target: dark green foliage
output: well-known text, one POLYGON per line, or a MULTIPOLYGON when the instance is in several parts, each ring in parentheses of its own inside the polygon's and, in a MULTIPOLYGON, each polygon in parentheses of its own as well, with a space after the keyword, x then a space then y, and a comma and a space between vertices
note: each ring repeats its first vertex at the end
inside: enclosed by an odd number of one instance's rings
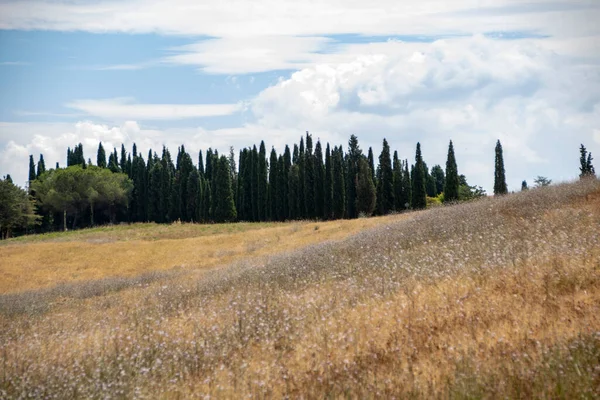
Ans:
POLYGON ((315 151, 313 159, 314 161, 314 213, 316 218, 324 218, 324 206, 325 198, 324 200, 325 174, 325 170, 323 162, 323 158, 322 147, 320 141, 317 141, 315 148, 315 151))
POLYGON ((495 167, 494 190, 494 195, 503 195, 508 193, 506 181, 502 147, 500 142, 498 139, 495 149, 495 167))
POLYGON ((202 150, 199 151, 198 160, 198 171, 201 178, 204 178, 205 172, 204 163, 203 161, 202 150))
POLYGON ((290 167, 288 180, 289 184, 289 194, 288 198, 289 210, 289 219, 293 220, 301 217, 299 211, 300 207, 299 200, 301 196, 299 195, 300 187, 300 177, 299 170, 300 168, 298 164, 295 164, 290 167))
MULTIPOLYGON (((120 171, 118 159, 118 155, 115 147, 113 154, 112 152, 109 156, 108 165, 109 170, 114 173, 119 173, 120 171)), ((68 160, 67 165, 67 166, 71 165, 68 160)))
POLYGON ((0 179, 0 240, 11 237, 14 232, 20 233, 25 231, 30 227, 37 223, 40 218, 34 214, 34 204, 29 195, 26 191, 15 185, 8 174, 5 179, 0 179))
POLYGON ((459 198, 459 181, 457 167, 453 145, 452 141, 450 141, 448 151, 446 166, 446 180, 444 188, 444 202, 450 202, 457 201, 459 198))
POLYGON ((552 180, 547 178, 548 177, 541 176, 537 176, 534 180, 536 187, 542 187, 549 186, 552 182, 552 180))
POLYGON ((405 197, 403 183, 403 175, 402 164, 398 156, 398 152, 394 150, 393 163, 393 180, 394 202, 394 208, 396 211, 400 211, 404 209, 404 205, 405 197))
POLYGON ((252 217, 251 221, 259 221, 259 207, 258 203, 259 195, 258 197, 259 185, 259 165, 258 158, 259 160, 258 151, 254 145, 250 154, 251 174, 251 195, 252 213, 252 217))
POLYGON ((43 154, 40 154, 40 157, 37 166, 36 178, 38 177, 46 171, 45 163, 44 159, 43 154))
POLYGON ((265 221, 267 212, 267 195, 268 197, 267 189, 268 181, 267 183, 268 176, 267 170, 266 151, 264 141, 261 141, 260 147, 258 155, 258 195, 257 193, 258 208, 257 221, 265 221))
POLYGON ((30 155, 29 158, 29 173, 28 177, 29 185, 36 179, 36 172, 34 160, 33 155, 30 155))
POLYGON ((224 156, 222 156, 215 161, 215 186, 216 186, 214 206, 214 222, 231 222, 237 219, 237 215, 234 202, 230 171, 230 166, 228 158, 224 156))
POLYGON ((593 159, 592 156, 592 152, 588 153, 587 150, 583 144, 581 144, 580 149, 580 178, 592 177, 595 176, 595 171, 594 167, 592 163, 593 159))
POLYGON ((121 171, 125 173, 127 170, 126 166, 127 154, 127 153, 123 143, 121 147, 121 152, 120 165, 121 171))
POLYGON ((269 171, 268 198, 268 219, 272 221, 278 220, 278 209, 277 205, 278 197, 278 186, 279 182, 278 177, 278 160, 277 153, 273 147, 270 154, 269 171))
POLYGON ((423 163, 425 175, 426 189, 426 195, 430 197, 435 197, 436 195, 436 190, 435 181, 433 177, 430 173, 429 169, 426 163, 425 162, 423 163))
POLYGON ((346 218, 358 218, 358 212, 356 208, 357 184, 357 177, 359 170, 359 161, 363 158, 362 151, 359 146, 357 137, 355 135, 351 135, 348 145, 347 163, 346 190, 346 218))
POLYGON ((300 139, 298 159, 299 175, 298 200, 298 215, 295 217, 299 219, 306 218, 306 206, 305 185, 306 163, 305 151, 304 140, 302 136, 300 139))
MULTIPOLYGON (((368 160, 369 166, 372 172, 372 178, 373 182, 377 187, 378 183, 378 176, 375 174, 376 170, 374 164, 374 155, 371 147, 369 147, 368 152, 368 160)), ((389 150, 389 145, 388 148, 389 150)))
POLYGON ((359 161, 356 189, 356 212, 360 215, 370 216, 375 208, 376 202, 376 190, 372 178, 372 174, 367 159, 361 157, 359 161))
POLYGON ((307 131, 306 133, 306 140, 305 161, 304 166, 305 170, 304 177, 304 188, 305 209, 304 215, 308 218, 316 218, 315 211, 316 206, 315 199, 315 180, 314 159, 312 137, 307 131))
POLYGON ((346 178, 344 175, 344 160, 342 146, 334 148, 332 155, 333 202, 332 212, 334 220, 346 217, 346 178))
POLYGON ((444 171, 441 166, 436 164, 432 167, 431 172, 431 176, 434 182, 435 188, 434 196, 431 197, 437 196, 443 192, 444 191, 445 183, 445 175, 444 171))
MULTIPOLYGON (((383 139, 383 146, 382 151, 379 157, 379 164, 377 180, 377 210, 380 215, 385 215, 394 210, 394 187, 392 163, 389 144, 386 139, 383 139)), ((372 154, 371 148, 369 153, 372 154)))
POLYGON ((185 197, 186 214, 188 221, 193 222, 200 222, 201 218, 201 194, 202 196, 200 177, 198 170, 194 167, 189 174, 187 179, 186 188, 186 199, 185 197))
POLYGON ((412 207, 415 209, 422 209, 426 207, 426 183, 425 168, 422 156, 421 151, 420 143, 417 143, 415 159, 414 174, 413 178, 412 199, 412 207))
POLYGON ((131 218, 133 221, 142 222, 147 220, 148 208, 148 194, 146 170, 146 165, 142 157, 135 157, 132 163, 132 171, 133 189, 131 207, 132 214, 131 218))
POLYGON ((460 174, 459 179, 459 184, 460 182, 459 191, 459 201, 467 201, 480 198, 486 196, 486 192, 482 187, 478 186, 472 186, 468 184, 465 175, 460 174))
POLYGON ((325 155, 325 170, 323 190, 323 218, 327 220, 333 218, 333 192, 334 194, 333 185, 333 169, 331 152, 329 143, 327 143, 325 155))
POLYGON ((412 178, 410 174, 408 164, 409 166, 408 160, 405 160, 404 163, 403 184, 403 188, 404 198, 405 202, 403 202, 405 209, 409 209, 412 208, 412 178))
POLYGON ((283 157, 283 169, 280 170, 280 179, 281 181, 279 187, 283 190, 281 191, 282 211, 282 215, 280 216, 280 220, 286 220, 289 216, 289 183, 288 178, 290 169, 292 165, 292 158, 289 147, 286 144, 283 157))
POLYGON ((164 202, 162 201, 163 194, 162 190, 163 186, 163 166, 161 162, 155 162, 151 168, 149 174, 148 199, 148 220, 161 223, 165 221, 165 214, 161 204, 164 202))
POLYGON ((522 181, 521 191, 525 191, 529 189, 528 186, 527 181, 525 180, 522 181))

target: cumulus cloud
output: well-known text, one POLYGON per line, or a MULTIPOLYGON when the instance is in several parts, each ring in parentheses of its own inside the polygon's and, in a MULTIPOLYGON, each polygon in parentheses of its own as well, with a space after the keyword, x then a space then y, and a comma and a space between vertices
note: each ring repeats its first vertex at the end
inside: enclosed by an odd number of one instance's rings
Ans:
POLYGON ((114 99, 88 100, 77 100, 66 104, 67 107, 81 111, 89 115, 113 121, 134 120, 171 120, 204 117, 229 115, 239 111, 243 106, 240 104, 151 104, 135 103, 133 98, 116 98, 114 99))

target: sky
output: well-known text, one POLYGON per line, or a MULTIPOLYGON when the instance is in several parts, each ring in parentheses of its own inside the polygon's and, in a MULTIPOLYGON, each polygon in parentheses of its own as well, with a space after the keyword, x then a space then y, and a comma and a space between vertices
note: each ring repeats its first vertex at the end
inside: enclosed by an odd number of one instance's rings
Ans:
POLYGON ((9 173, 17 184, 26 184, 29 155, 43 154, 48 167, 66 164, 66 149, 82 142, 86 159, 95 160, 99 140, 108 148, 125 146, 130 150, 133 143, 145 154, 151 149, 159 153, 165 144, 173 154, 182 143, 196 161, 198 151, 212 147, 222 153, 261 143, 282 153, 285 144, 297 143, 306 130, 324 143, 347 146, 349 135, 356 134, 365 153, 370 146, 378 156, 384 137, 401 158, 414 162, 416 142, 420 142, 427 165, 445 165, 449 139, 454 142, 459 172, 465 174, 469 183, 493 191, 494 143, 502 141, 509 190, 520 190, 522 179, 530 183, 540 174, 556 182, 577 179, 580 143, 597 156, 596 168, 600 170, 600 23, 600 0, 421 0, 343 0, 255 0, 251 1, 139 0, 102 1, 98 0, 0 0, 0 177, 9 173))

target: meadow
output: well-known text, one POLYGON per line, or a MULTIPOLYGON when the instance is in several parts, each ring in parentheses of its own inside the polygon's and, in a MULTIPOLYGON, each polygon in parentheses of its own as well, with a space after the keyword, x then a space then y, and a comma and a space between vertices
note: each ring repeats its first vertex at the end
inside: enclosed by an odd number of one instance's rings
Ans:
POLYGON ((597 398, 600 394, 600 181, 592 179, 418 212, 349 221, 219 225, 141 224, 19 238, 0 244, 0 398, 563 398, 597 398))

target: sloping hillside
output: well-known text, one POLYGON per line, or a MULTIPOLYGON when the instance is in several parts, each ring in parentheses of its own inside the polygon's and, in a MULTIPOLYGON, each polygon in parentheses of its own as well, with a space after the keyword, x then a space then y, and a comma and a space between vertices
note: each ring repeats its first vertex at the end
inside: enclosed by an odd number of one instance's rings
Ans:
MULTIPOLYGON (((187 268, 159 274, 76 282, 55 287, 0 296, 0 349, 5 363, 0 363, 0 393, 7 398, 31 395, 38 397, 84 398, 105 396, 155 398, 221 397, 289 397, 556 398, 590 398, 600 395, 600 181, 590 180, 395 217, 340 241, 282 248, 286 252, 269 258, 237 259, 234 264, 198 275, 187 268)), ((173 259, 192 248, 173 247, 173 259)), ((25 252, 34 244, 9 247, 25 252)))

